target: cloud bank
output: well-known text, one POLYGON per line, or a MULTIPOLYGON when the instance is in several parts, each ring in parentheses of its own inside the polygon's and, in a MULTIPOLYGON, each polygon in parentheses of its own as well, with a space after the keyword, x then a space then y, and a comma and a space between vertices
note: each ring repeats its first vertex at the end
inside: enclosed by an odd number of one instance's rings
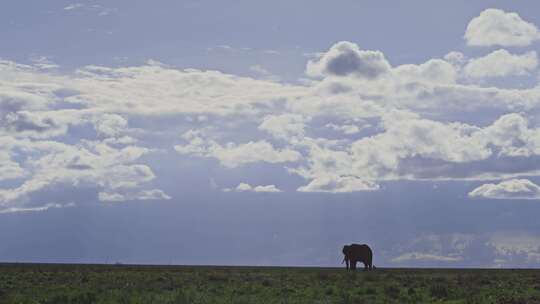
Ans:
MULTIPOLYGON (((520 187, 534 192, 534 186, 523 182, 523 178, 540 176, 540 123, 536 116, 540 111, 540 85, 535 75, 538 71, 537 53, 533 50, 514 53, 501 49, 479 57, 471 57, 459 52, 450 52, 443 58, 431 58, 422 63, 393 65, 382 51, 362 49, 356 42, 339 41, 306 63, 307 81, 289 83, 239 76, 211 70, 181 69, 154 61, 138 66, 112 67, 90 65, 66 72, 43 69, 37 64, 25 64, 4 60, 0 61, 0 210, 40 210, 46 206, 60 206, 74 200, 68 197, 65 202, 40 201, 35 198, 56 189, 87 189, 101 202, 174 199, 173 195, 158 186, 161 178, 149 160, 163 157, 187 164, 196 163, 239 175, 233 183, 245 183, 236 191, 281 192, 276 186, 251 186, 240 175, 265 166, 296 178, 295 189, 300 192, 343 193, 361 191, 381 191, 381 182, 400 180, 473 180, 486 181, 511 180, 513 184, 485 185, 471 192, 473 197, 503 197, 520 187), (500 86, 492 78, 510 77, 529 77, 530 86, 500 86)), ((537 39, 538 29, 515 14, 496 10, 486 10, 470 22, 465 35, 469 45, 525 46, 537 39)), ((520 189, 513 198, 537 196, 520 189)), ((178 178, 188 179, 189 173, 178 172, 178 178)))

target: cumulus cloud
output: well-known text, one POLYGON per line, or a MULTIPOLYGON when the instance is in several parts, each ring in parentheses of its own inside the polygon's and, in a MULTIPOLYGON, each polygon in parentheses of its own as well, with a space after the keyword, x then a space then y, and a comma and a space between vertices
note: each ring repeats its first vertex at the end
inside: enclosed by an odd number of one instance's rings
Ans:
POLYGON ((258 129, 268 132, 276 138, 281 139, 289 140, 289 141, 303 137, 305 132, 306 123, 310 121, 310 118, 297 114, 282 114, 280 115, 268 115, 264 117, 262 123, 258 127, 258 129))
POLYGON ((494 86, 486 87, 481 87, 464 82, 463 64, 465 58, 458 59, 449 57, 449 59, 431 59, 421 64, 406 64, 394 67, 382 76, 375 79, 368 80, 356 77, 334 77, 329 75, 321 80, 311 83, 311 88, 306 94, 289 99, 288 108, 297 113, 304 113, 315 119, 319 116, 324 115, 350 119, 354 118, 382 116, 389 108, 406 109, 432 116, 452 116, 471 121, 472 116, 465 116, 461 114, 481 111, 485 113, 489 111, 503 113, 535 110, 540 104, 540 91, 539 87, 523 89, 507 89, 494 86))
POLYGON ((432 59, 419 65, 409 64, 400 65, 393 69, 393 72, 400 82, 419 82, 417 81, 425 82, 442 83, 440 84, 449 83, 455 83, 457 72, 454 66, 450 63, 444 60, 438 59, 432 59))
MULTIPOLYGON (((40 94, 48 94, 52 100, 44 102, 45 106, 22 111, 17 107, 4 107, 4 118, 0 124, 0 162, 2 166, 1 180, 14 180, 8 184, 2 184, 0 190, 0 211, 10 212, 25 211, 39 211, 66 204, 37 200, 38 194, 58 188, 92 187, 106 193, 129 193, 123 199, 147 199, 152 194, 156 194, 158 190, 144 190, 144 185, 155 178, 153 171, 146 165, 137 163, 138 158, 152 150, 131 144, 135 143, 123 134, 127 127, 127 122, 117 115, 86 109, 55 109, 52 105, 59 102, 52 97, 59 88, 53 86, 26 83, 25 89, 32 91, 36 88, 40 94), (97 133, 87 132, 82 135, 72 134, 71 127, 85 128, 94 127, 97 133), (91 134, 97 134, 101 140, 91 134)), ((20 94, 24 103, 29 95, 20 94)), ((166 199, 164 192, 160 199, 166 199)), ((118 195, 115 200, 121 200, 118 195)))
POLYGON ((444 56, 444 60, 454 65, 458 66, 464 63, 466 59, 466 57, 463 53, 455 51, 451 51, 444 56))
POLYGON ((520 55, 512 54, 505 50, 501 49, 493 52, 483 57, 471 59, 464 68, 464 72, 466 76, 474 78, 501 77, 515 75, 526 75, 532 72, 538 65, 537 55, 535 51, 531 51, 520 55))
POLYGON ((351 176, 322 176, 314 179, 308 184, 297 189, 298 191, 303 192, 318 192, 341 193, 361 191, 371 191, 379 189, 379 185, 371 181, 361 179, 357 177, 351 176))
POLYGON ((69 86, 81 92, 63 99, 65 101, 82 106, 97 107, 106 112, 118 114, 131 114, 160 116, 166 113, 170 115, 179 114, 232 115, 254 115, 271 109, 281 100, 296 96, 306 91, 302 86, 284 85, 266 80, 259 80, 222 73, 218 71, 203 71, 192 69, 179 70, 151 62, 147 65, 136 67, 114 68, 90 66, 79 69, 76 77, 69 82, 69 86))
POLYGON ((535 155, 540 155, 540 128, 530 128, 528 119, 520 114, 513 113, 511 114, 503 115, 490 126, 486 127, 480 134, 483 138, 486 145, 492 145, 499 148, 498 154, 504 156, 523 156, 527 157, 535 155))
POLYGON ((8 151, 4 151, 0 150, 0 168, 2 168, 0 175, 0 181, 14 179, 23 177, 27 174, 24 169, 20 165, 20 164, 12 159, 12 157, 8 151))
MULTIPOLYGON (((323 77, 300 84, 287 84, 211 71, 173 68, 159 62, 149 62, 140 66, 121 67, 87 66, 70 73, 53 72, 0 59, 0 182, 0 198, 4 208, 28 208, 32 197, 59 185, 73 187, 95 186, 98 199, 109 201, 162 198, 170 196, 147 188, 158 177, 146 160, 153 152, 170 153, 172 144, 176 154, 195 156, 202 162, 212 158, 228 169, 261 162, 280 167, 306 180, 298 191, 350 192, 380 189, 377 181, 405 179, 503 179, 539 174, 540 139, 537 119, 531 119, 540 108, 540 87, 517 89, 486 88, 460 82, 460 74, 466 60, 463 54, 454 52, 441 59, 434 58, 419 64, 408 64, 392 67, 381 52, 362 50, 351 42, 339 42, 308 64, 308 73, 323 77), (360 134, 359 120, 373 126, 360 134), (475 121, 480 114, 482 121, 475 121)), ((513 76, 522 72, 511 70, 503 73, 513 76)))
POLYGON ((306 71, 308 75, 313 76, 331 75, 332 76, 348 76, 350 75, 363 78, 373 79, 389 71, 391 67, 381 51, 362 50, 354 43, 346 41, 342 41, 335 44, 317 60, 309 60, 306 71))
POLYGON ((124 193, 116 192, 99 192, 98 197, 100 201, 119 202, 133 200, 170 200, 171 197, 159 189, 152 189, 150 190, 146 190, 131 192, 124 193))
POLYGON ((470 192, 468 196, 475 198, 508 199, 540 199, 540 187, 529 180, 525 179, 512 179, 510 180, 503 181, 497 184, 490 183, 481 185, 470 192))
POLYGON ((512 164, 512 157, 536 157, 540 155, 538 129, 528 127, 528 120, 519 114, 504 115, 490 125, 483 128, 456 122, 445 123, 421 118, 411 112, 393 112, 383 116, 381 127, 383 131, 371 136, 366 136, 350 142, 333 142, 329 140, 313 140, 305 139, 302 143, 309 151, 306 164, 296 167, 290 167, 289 170, 312 182, 299 190, 326 190, 330 192, 340 192, 334 189, 348 189, 347 184, 342 185, 336 177, 346 177, 351 176, 360 177, 352 188, 371 190, 375 187, 371 184, 366 185, 363 181, 410 179, 494 179, 507 178, 520 174, 537 175, 540 168, 534 161, 518 170, 512 169, 517 163, 512 164), (329 171, 335 176, 329 178, 329 171), (509 165, 501 166, 502 161, 509 165))
POLYGON ((299 160, 302 156, 299 152, 289 149, 277 149, 268 142, 263 140, 255 142, 251 141, 243 144, 237 144, 230 142, 225 145, 221 145, 215 141, 210 139, 204 139, 195 132, 190 131, 183 135, 189 142, 185 145, 176 145, 174 148, 178 153, 203 157, 215 158, 219 160, 222 165, 229 168, 232 168, 256 162, 279 163, 294 162, 299 160))
POLYGON ((226 192, 236 191, 237 192, 270 192, 268 193, 275 192, 283 192, 274 185, 267 185, 251 186, 250 184, 244 183, 240 183, 237 187, 233 189, 229 188, 224 188, 223 191, 226 192))
POLYGON ((95 187, 105 190, 104 192, 118 192, 139 193, 139 196, 134 194, 124 197, 128 199, 147 199, 149 192, 134 191, 155 178, 153 171, 146 165, 136 163, 137 159, 149 151, 141 147, 129 146, 117 149, 102 143, 88 142, 78 147, 56 142, 42 142, 16 141, 7 144, 13 145, 17 149, 25 149, 33 152, 37 157, 27 160, 25 174, 30 177, 24 181, 19 186, 0 190, 0 208, 8 209, 15 207, 14 204, 23 204, 30 203, 32 195, 53 187, 62 186, 70 186, 95 187))
POLYGON ((475 46, 492 46, 496 45, 503 46, 525 46, 529 45, 534 41, 540 39, 540 33, 535 25, 524 20, 516 12, 506 12, 502 10, 490 8, 481 12, 480 15, 472 19, 468 25, 464 36, 468 45, 475 46))
POLYGON ((3 122, 3 126, 6 131, 14 133, 18 135, 33 137, 50 137, 62 135, 67 131, 67 126, 58 124, 53 117, 34 112, 22 111, 7 113, 3 122))
POLYGON ((94 118, 94 127, 98 134, 103 135, 107 137, 113 137, 119 134, 122 130, 126 129, 128 123, 126 119, 119 115, 115 114, 110 114, 106 113, 106 114, 101 115, 94 118))

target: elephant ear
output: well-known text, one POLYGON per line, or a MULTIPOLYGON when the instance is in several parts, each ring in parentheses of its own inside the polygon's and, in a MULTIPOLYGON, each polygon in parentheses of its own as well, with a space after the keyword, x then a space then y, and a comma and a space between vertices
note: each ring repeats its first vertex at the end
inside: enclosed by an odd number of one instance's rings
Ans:
POLYGON ((345 245, 342 250, 343 254, 347 254, 348 250, 349 252, 349 247, 351 246, 345 245))

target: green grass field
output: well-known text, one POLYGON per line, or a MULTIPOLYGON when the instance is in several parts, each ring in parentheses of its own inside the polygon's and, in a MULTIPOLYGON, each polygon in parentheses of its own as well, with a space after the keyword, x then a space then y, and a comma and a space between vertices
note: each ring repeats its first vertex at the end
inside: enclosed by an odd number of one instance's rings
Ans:
POLYGON ((336 268, 227 267, 149 266, 107 265, 2 264, 0 268, 0 303, 49 303, 53 304, 72 303, 286 303, 540 303, 540 270, 428 269, 380 269, 370 272, 358 271, 354 273, 336 268))

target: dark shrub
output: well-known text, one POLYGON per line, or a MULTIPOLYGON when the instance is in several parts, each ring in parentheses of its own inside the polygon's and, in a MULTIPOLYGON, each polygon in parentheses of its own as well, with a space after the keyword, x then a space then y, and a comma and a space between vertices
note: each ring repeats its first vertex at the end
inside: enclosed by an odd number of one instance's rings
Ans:
POLYGON ((400 293, 400 289, 397 287, 393 285, 388 285, 390 286, 385 286, 384 291, 385 295, 393 299, 394 299, 398 298, 400 293))
POLYGON ((432 297, 442 299, 446 298, 449 294, 448 287, 445 285, 438 283, 439 284, 432 285, 429 290, 432 297))
POLYGON ((89 292, 85 293, 83 293, 76 296, 72 299, 71 303, 84 304, 91 304, 96 302, 97 298, 96 294, 89 292))
POLYGON ((317 275, 318 280, 321 281, 326 281, 330 279, 330 275, 327 273, 323 272, 319 272, 317 275))
POLYGON ((365 292, 365 293, 369 295, 373 295, 377 293, 376 289, 372 288, 367 288, 365 292))
POLYGON ((333 295, 334 293, 334 289, 331 287, 330 287, 326 289, 325 294, 328 295, 333 295))

